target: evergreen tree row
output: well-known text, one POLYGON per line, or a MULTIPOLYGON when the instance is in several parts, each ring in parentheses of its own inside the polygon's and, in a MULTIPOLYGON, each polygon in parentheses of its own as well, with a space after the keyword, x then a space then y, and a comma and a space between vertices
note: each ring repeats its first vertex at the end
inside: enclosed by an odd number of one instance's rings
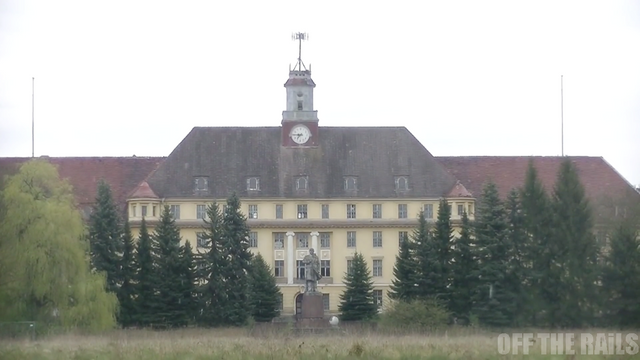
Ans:
POLYGON ((96 204, 90 220, 91 263, 95 271, 105 272, 107 281, 107 290, 117 294, 120 306, 117 321, 124 327, 179 327, 194 325, 211 327, 244 325, 252 321, 270 321, 279 315, 279 303, 281 295, 269 266, 260 255, 253 256, 249 249, 248 239, 249 233, 245 217, 240 211, 240 202, 235 194, 228 199, 225 214, 221 213, 217 204, 213 203, 208 206, 203 239, 206 252, 195 254, 188 240, 182 245, 179 229, 176 225, 168 206, 164 206, 159 222, 155 226, 153 234, 149 233, 147 223, 143 217, 138 239, 134 242, 127 221, 121 226, 109 187, 106 183, 100 182, 96 204))
POLYGON ((477 323, 484 326, 503 327, 539 326, 543 327, 624 326, 640 326, 640 244, 638 240, 638 224, 631 221, 623 221, 610 237, 610 250, 604 253, 595 238, 592 211, 574 166, 567 159, 560 167, 553 190, 549 195, 538 178, 536 170, 530 162, 523 188, 511 190, 504 202, 500 197, 496 185, 490 182, 485 185, 477 207, 477 214, 473 223, 463 213, 460 235, 454 238, 451 223, 451 210, 446 200, 441 200, 436 222, 431 226, 420 213, 419 224, 412 236, 401 244, 394 269, 391 297, 399 301, 433 298, 439 299, 454 316, 455 322, 464 324, 477 323))

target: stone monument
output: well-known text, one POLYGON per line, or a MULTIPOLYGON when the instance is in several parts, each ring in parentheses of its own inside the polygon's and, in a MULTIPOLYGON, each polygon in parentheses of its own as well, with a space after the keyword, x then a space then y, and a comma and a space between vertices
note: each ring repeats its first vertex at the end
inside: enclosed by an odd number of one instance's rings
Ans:
POLYGON ((305 284, 301 307, 301 314, 298 318, 297 327, 310 328, 321 328, 327 326, 324 316, 323 295, 317 291, 317 285, 322 276, 320 272, 320 260, 312 247, 307 255, 302 259, 305 266, 305 284))

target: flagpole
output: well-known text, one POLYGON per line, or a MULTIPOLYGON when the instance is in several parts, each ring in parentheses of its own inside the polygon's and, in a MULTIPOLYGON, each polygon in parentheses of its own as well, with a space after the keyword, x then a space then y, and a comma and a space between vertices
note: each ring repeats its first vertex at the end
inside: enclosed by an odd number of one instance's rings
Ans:
POLYGON ((32 77, 32 158, 35 157, 34 150, 34 77, 32 77))

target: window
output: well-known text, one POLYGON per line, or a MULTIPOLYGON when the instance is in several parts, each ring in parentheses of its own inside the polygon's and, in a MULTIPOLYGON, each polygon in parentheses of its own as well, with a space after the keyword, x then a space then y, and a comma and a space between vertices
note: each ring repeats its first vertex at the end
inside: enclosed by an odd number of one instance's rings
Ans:
POLYGON ((258 205, 253 204, 248 206, 248 210, 249 214, 248 214, 249 219, 257 219, 258 217, 258 205))
POLYGON ((326 311, 330 310, 330 299, 329 294, 323 294, 323 309, 326 311))
POLYGON ((180 219, 180 205, 171 205, 170 208, 170 213, 175 220, 180 219))
POLYGON ((228 205, 224 204, 222 206, 222 216, 224 217, 226 214, 228 209, 228 205))
POLYGON ((275 205, 276 219, 283 219, 283 206, 284 205, 279 204, 275 205))
POLYGON ((399 204, 398 207, 398 218, 401 219, 407 218, 407 204, 399 204))
POLYGON ((307 205, 305 204, 303 205, 297 205, 298 213, 297 215, 298 219, 306 219, 307 217, 307 205))
POLYGON ((473 214, 473 204, 469 204, 468 207, 468 214, 471 215, 473 214))
POLYGON ((146 217, 147 215, 147 207, 146 205, 142 205, 141 208, 141 213, 142 217, 146 217))
POLYGON ((132 216, 135 217, 137 216, 136 211, 136 205, 132 205, 132 216))
POLYGON ((194 190, 197 191, 208 191, 208 178, 206 177, 195 177, 194 180, 194 190))
POLYGON ((308 248, 309 246, 309 236, 308 234, 300 233, 295 235, 297 235, 297 247, 300 248, 308 248))
POLYGON ((283 295, 284 294, 280 293, 278 299, 277 309, 278 309, 282 311, 283 309, 283 295))
POLYGON ((320 247, 323 248, 330 248, 330 237, 331 233, 329 233, 323 232, 325 233, 320 233, 320 247))
POLYGON ((259 178, 255 177, 252 177, 247 179, 247 190, 260 190, 259 185, 259 178))
POLYGON ((349 177, 345 178, 345 190, 357 190, 357 179, 354 177, 349 177))
POLYGON ((347 260, 347 274, 352 274, 353 266, 353 260, 347 260))
POLYGON ((373 290, 374 302, 378 308, 382 308, 383 302, 383 290, 373 290))
POLYGON ((403 241, 409 240, 408 239, 408 232, 406 231, 401 231, 400 230, 398 239, 399 241, 399 248, 403 241))
POLYGON ((156 207, 154 204, 152 207, 152 216, 155 217, 156 215, 156 207))
POLYGON ((373 262, 373 276, 376 277, 381 277, 382 275, 382 260, 380 259, 374 259, 373 262))
POLYGON ((274 249, 283 249, 284 247, 284 243, 285 233, 274 233, 274 249))
POLYGON ((296 263, 296 273, 297 279, 305 279, 305 266, 302 260, 297 260, 296 263))
POLYGON ((208 246, 207 241, 208 243, 208 239, 205 238, 205 233, 201 232, 197 232, 196 235, 196 242, 197 248, 207 248, 208 246))
POLYGON ((277 277, 283 277, 285 276, 284 269, 284 260, 276 260, 274 263, 274 276, 277 277))
POLYGON ((321 205, 322 219, 329 219, 329 205, 327 204, 323 204, 321 205))
POLYGON ((306 177, 300 177, 296 179, 296 189, 299 190, 307 190, 308 181, 306 177))
POLYGON ((321 260, 321 268, 320 266, 321 275, 324 277, 329 277, 331 276, 330 267, 330 260, 321 260))
POLYGON ((356 232, 354 231, 348 231, 347 234, 347 247, 350 248, 355 248, 356 246, 356 232))
POLYGON ((355 219, 356 217, 356 205, 354 204, 347 204, 347 218, 350 219, 355 219))
POLYGON ((303 104, 302 100, 298 100, 297 103, 297 109, 298 111, 302 111, 303 109, 303 104))
POLYGON ((404 191, 408 190, 408 181, 406 177, 402 176, 401 177, 397 177, 395 182, 396 184, 396 190, 400 191, 404 191))
POLYGON ((457 207, 457 215, 462 216, 464 212, 464 205, 462 204, 458 204, 457 207))
POLYGON ((373 231, 373 247, 382 247, 382 231, 373 231))
POLYGON ((197 205, 197 219, 205 219, 206 217, 206 205, 197 205))
POLYGON ((423 214, 425 219, 433 219, 433 204, 425 204, 423 207, 423 214))
POLYGON ((258 237, 257 232, 250 232, 249 235, 249 247, 253 247, 254 248, 258 247, 258 237))
POLYGON ((382 204, 373 204, 373 217, 374 219, 378 219, 382 218, 382 204))

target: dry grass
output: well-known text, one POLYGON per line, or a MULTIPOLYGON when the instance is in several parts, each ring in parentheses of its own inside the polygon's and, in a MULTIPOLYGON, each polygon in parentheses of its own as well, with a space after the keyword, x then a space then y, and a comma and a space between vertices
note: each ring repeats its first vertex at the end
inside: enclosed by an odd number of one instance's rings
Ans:
MULTIPOLYGON (((139 360, 182 359, 276 359, 280 360, 299 359, 461 359, 465 360, 506 358, 513 359, 538 359, 545 358, 572 359, 568 357, 514 356, 506 357, 498 356, 496 334, 455 330, 455 335, 446 334, 397 336, 391 335, 377 335, 372 333, 294 336, 281 331, 252 337, 244 329, 206 330, 200 328, 158 332, 139 330, 116 331, 101 335, 68 335, 52 337, 40 341, 6 342, 0 343, 0 359, 97 359, 139 360)), ((596 356, 586 356, 590 359, 605 358, 596 356)))

